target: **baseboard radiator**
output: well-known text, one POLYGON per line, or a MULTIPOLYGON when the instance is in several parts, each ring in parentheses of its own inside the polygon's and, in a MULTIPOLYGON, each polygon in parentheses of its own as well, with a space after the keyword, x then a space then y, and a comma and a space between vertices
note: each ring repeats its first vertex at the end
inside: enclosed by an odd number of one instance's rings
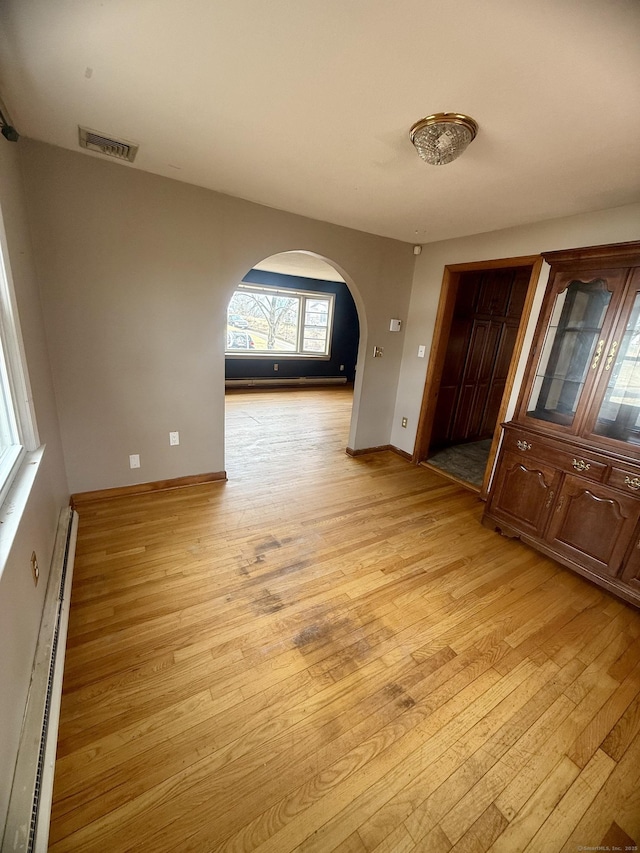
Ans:
POLYGON ((346 377, 283 377, 280 378, 226 379, 225 384, 225 388, 244 387, 249 387, 304 386, 312 386, 343 385, 348 383, 346 377))
POLYGON ((28 696, 2 844, 1 853, 43 853, 47 850, 52 799, 54 771, 72 576, 77 534, 78 516, 71 508, 65 508, 60 515, 28 696))

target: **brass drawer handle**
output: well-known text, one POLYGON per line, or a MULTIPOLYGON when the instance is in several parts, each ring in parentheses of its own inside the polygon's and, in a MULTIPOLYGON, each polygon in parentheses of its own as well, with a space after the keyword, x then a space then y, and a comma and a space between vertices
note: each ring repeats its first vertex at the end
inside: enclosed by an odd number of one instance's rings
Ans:
POLYGON ((561 495, 558 501, 558 503, 556 507, 556 513, 559 513, 562 509, 564 501, 564 495, 561 495))
POLYGON ((572 464, 574 468, 579 471, 586 471, 590 469, 590 463, 588 463, 583 460, 582 459, 578 460, 574 458, 572 464))
POLYGON ((592 365, 592 369, 596 369, 600 359, 604 345, 604 341, 605 340, 601 339, 598 344, 595 355, 592 365))
POLYGON ((531 449, 532 445, 529 443, 523 440, 517 440, 516 443, 517 447, 522 451, 532 450, 531 449))
POLYGON ((607 371, 609 370, 614 360, 616 351, 618 346, 618 342, 614 341, 612 345, 611 349, 608 355, 606 364, 604 369, 607 371))
POLYGON ((549 508, 550 507, 554 497, 554 491, 550 489, 548 496, 548 497, 545 503, 545 508, 549 508))
POLYGON ((640 477, 636 477, 632 478, 626 476, 624 482, 626 486, 630 489, 637 492, 640 488, 640 477))

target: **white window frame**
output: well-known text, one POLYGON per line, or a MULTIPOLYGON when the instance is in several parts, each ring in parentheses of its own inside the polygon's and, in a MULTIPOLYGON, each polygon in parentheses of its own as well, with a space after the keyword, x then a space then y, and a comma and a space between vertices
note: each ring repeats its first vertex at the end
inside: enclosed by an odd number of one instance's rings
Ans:
POLYGON ((39 445, 31 388, 26 366, 26 360, 11 269, 3 215, 0 207, 0 435, 2 442, 0 449, 0 506, 5 499, 26 453, 35 450, 39 445))
MULTIPOLYGON (((291 288, 279 288, 271 286, 242 282, 237 287, 233 295, 238 292, 242 292, 280 296, 287 298, 299 298, 300 304, 296 350, 292 351, 280 350, 229 350, 225 348, 225 357, 232 358, 270 359, 276 356, 280 359, 288 358, 322 360, 331 360, 335 301, 335 294, 331 292, 317 291, 308 291, 291 288), (304 337, 304 319, 306 311, 306 300, 325 299, 328 303, 327 337, 327 345, 326 352, 320 353, 307 352, 302 349, 304 337)), ((229 312, 227 308, 227 319, 229 312)))

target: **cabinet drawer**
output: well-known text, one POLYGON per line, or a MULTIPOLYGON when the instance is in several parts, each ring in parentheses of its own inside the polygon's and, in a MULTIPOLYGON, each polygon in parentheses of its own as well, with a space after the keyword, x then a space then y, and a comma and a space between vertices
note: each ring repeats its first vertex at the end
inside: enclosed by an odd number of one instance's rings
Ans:
POLYGON ((608 481, 608 485, 620 489, 626 493, 633 495, 637 495, 640 500, 640 473, 637 471, 613 467, 611 470, 608 481))
POLYGON ((607 469, 607 465, 594 459, 592 454, 588 452, 575 452, 564 449, 528 433, 515 431, 510 432, 506 440, 506 449, 523 458, 528 457, 537 459, 567 473, 577 473, 581 476, 594 481, 602 481, 607 469))

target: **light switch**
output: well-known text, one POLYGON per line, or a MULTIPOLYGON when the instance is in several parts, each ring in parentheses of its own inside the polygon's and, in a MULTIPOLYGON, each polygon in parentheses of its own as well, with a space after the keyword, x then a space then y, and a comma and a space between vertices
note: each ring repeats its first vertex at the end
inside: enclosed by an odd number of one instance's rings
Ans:
POLYGON ((426 350, 426 346, 424 345, 419 345, 418 350, 418 357, 423 358, 425 357, 426 350))

